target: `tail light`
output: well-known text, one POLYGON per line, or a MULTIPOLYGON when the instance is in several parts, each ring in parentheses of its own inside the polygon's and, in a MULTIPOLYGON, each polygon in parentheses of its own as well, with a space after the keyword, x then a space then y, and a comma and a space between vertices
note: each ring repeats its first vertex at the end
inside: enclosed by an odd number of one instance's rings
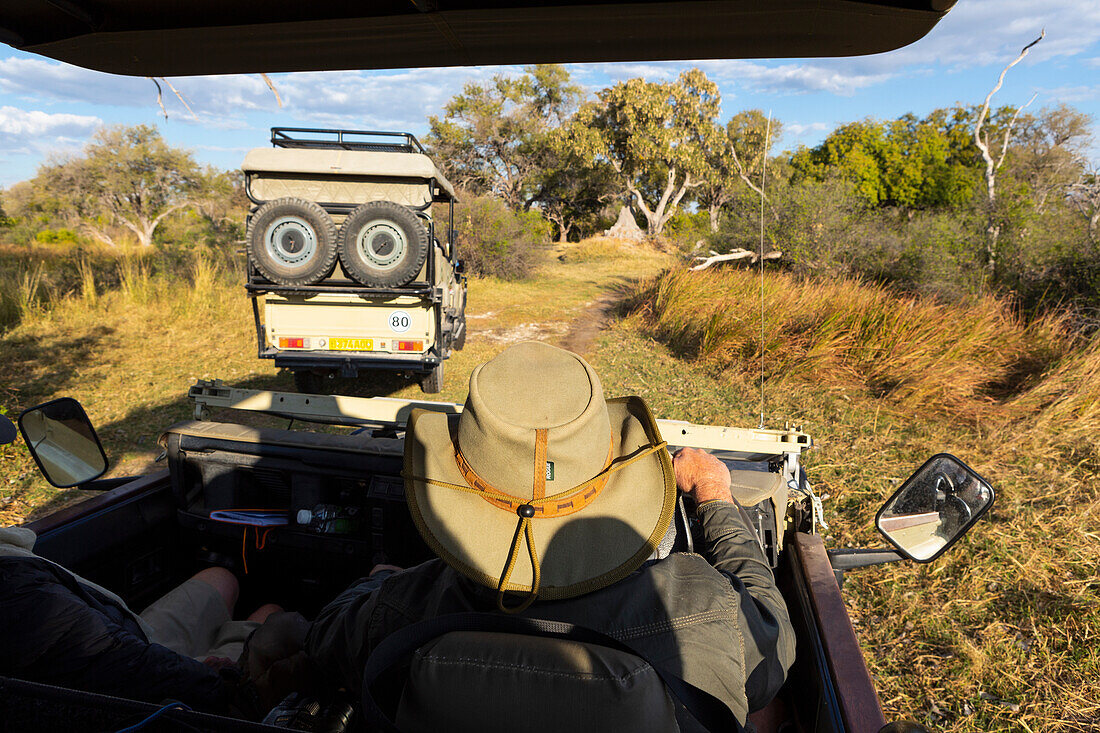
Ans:
POLYGON ((424 342, 421 340, 399 340, 394 342, 394 351, 414 351, 418 352, 423 350, 423 346, 424 342))
POLYGON ((280 337, 278 340, 279 348, 283 349, 294 348, 306 348, 305 339, 301 337, 280 337))

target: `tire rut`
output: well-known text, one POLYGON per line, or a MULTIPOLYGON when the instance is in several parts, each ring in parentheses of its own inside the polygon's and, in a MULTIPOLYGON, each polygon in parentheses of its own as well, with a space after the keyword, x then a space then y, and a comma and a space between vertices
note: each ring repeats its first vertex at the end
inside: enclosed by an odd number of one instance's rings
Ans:
POLYGON ((619 300, 618 296, 613 293, 605 293, 587 305, 580 315, 570 323, 568 330, 559 342, 559 346, 582 356, 589 356, 600 332, 605 329, 612 317, 613 312, 619 300))

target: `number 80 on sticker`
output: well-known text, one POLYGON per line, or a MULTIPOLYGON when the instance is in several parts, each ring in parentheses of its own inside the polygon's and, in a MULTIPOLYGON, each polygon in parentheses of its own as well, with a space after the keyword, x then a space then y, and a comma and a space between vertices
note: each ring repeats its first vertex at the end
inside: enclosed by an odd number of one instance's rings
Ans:
POLYGON ((398 333, 403 333, 409 330, 411 323, 411 319, 408 313, 404 311, 393 311, 390 315, 388 321, 391 331, 398 333))

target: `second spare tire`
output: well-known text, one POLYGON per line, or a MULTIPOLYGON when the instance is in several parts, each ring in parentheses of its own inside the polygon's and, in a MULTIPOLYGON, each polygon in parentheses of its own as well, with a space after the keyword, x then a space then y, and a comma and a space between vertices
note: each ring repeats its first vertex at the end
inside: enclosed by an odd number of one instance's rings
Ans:
POLYGON ((363 204, 351 212, 342 226, 338 238, 339 259, 345 272, 359 283, 371 287, 399 287, 412 281, 419 273, 427 257, 429 239, 427 230, 417 215, 407 207, 393 202, 376 201, 363 204))
POLYGON ((310 285, 326 278, 333 272, 337 256, 335 224, 327 212, 316 203, 295 197, 285 197, 266 202, 250 217, 246 238, 249 261, 266 278, 280 285, 310 285))

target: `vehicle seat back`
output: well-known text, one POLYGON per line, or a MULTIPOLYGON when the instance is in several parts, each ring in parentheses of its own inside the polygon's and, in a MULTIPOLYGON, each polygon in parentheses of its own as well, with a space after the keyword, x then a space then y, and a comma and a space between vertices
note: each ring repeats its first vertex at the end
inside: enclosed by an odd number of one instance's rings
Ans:
POLYGON ((484 631, 451 631, 417 648, 411 659, 408 678, 397 709, 395 723, 401 732, 436 731, 490 733, 521 730, 532 732, 632 731, 638 733, 668 733, 678 730, 672 701, 661 679, 650 665, 635 655, 613 649, 576 641, 484 631))

